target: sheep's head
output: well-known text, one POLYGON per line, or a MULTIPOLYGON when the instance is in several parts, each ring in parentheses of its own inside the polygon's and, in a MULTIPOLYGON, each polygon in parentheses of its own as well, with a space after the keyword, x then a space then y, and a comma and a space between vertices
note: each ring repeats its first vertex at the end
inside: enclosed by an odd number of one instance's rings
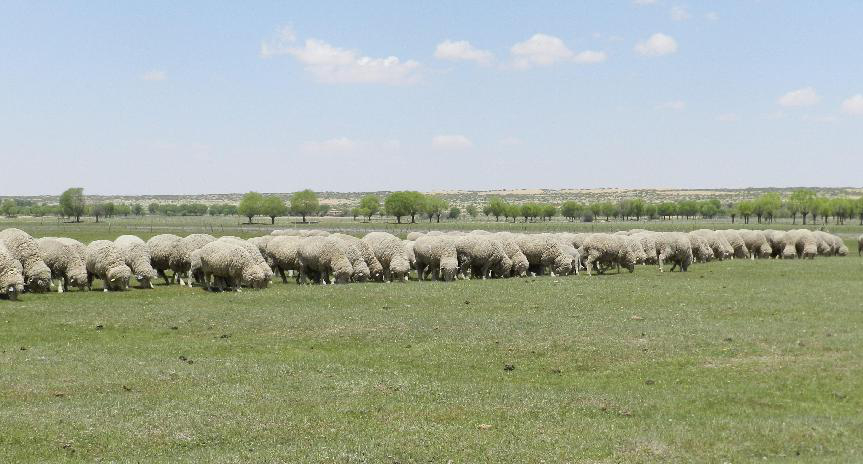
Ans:
POLYGON ((525 258, 520 259, 515 259, 513 265, 512 270, 512 274, 521 277, 525 277, 527 274, 529 266, 529 261, 525 258))
POLYGON ((392 259, 390 263, 390 276, 393 281, 401 281, 406 280, 410 270, 410 266, 408 261, 406 257, 401 256, 397 256, 392 259))
POLYGON ((373 259, 372 263, 367 263, 369 268, 369 275, 371 280, 378 281, 383 281, 384 275, 383 267, 377 259, 373 259))
POLYGON ((24 289, 24 285, 20 284, 16 284, 10 285, 6 288, 4 292, 8 299, 13 301, 17 300, 18 294, 23 293, 24 289))
POLYGON ((361 283, 366 282, 369 278, 370 273, 368 267, 365 262, 361 260, 357 260, 353 265, 353 270, 352 281, 361 283))
POLYGON ((836 255, 843 257, 847 256, 849 252, 849 250, 847 246, 843 244, 840 244, 836 252, 836 255))
POLYGON ((114 267, 108 270, 105 283, 106 287, 112 290, 123 290, 127 288, 131 275, 131 270, 125 265, 114 267))
POLYGON ((564 253, 556 257, 554 261, 553 268, 554 272, 559 275, 566 275, 570 274, 573 270, 572 263, 572 257, 569 255, 564 253))
POLYGON ((500 261, 497 266, 495 266, 494 272, 497 277, 507 278, 510 277, 512 270, 512 261, 509 257, 505 256, 500 261))
POLYGON ((39 293, 50 292, 52 284, 50 278, 36 277, 32 277, 27 280, 26 287, 30 292, 39 293))
POLYGON ((759 258, 766 258, 771 256, 772 252, 772 248, 769 244, 765 242, 759 247, 758 252, 757 254, 759 258))
POLYGON ((249 287, 257 289, 267 288, 268 280, 264 272, 259 266, 253 264, 244 267, 242 273, 242 281, 249 287))
POLYGON ((458 262, 456 258, 451 257, 447 257, 440 260, 440 278, 444 281, 450 281, 455 280, 456 276, 458 272, 458 262))

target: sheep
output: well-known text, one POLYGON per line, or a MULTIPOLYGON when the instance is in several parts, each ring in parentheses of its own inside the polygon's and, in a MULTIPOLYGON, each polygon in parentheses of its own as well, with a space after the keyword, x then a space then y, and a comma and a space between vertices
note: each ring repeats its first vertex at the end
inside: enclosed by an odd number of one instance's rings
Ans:
POLYGON ((467 275, 465 271, 469 268, 475 277, 488 278, 492 270, 497 277, 508 277, 511 271, 512 263, 502 245, 500 241, 492 236, 487 236, 479 234, 468 234, 456 239, 456 249, 461 273, 467 275))
POLYGON ((830 233, 826 233, 826 239, 831 246, 833 255, 840 256, 844 257, 848 255, 849 251, 843 240, 838 236, 830 233))
POLYGON ((37 239, 41 257, 51 272, 52 279, 59 279, 58 294, 68 290, 70 284, 76 286, 80 290, 85 288, 87 284, 87 273, 85 263, 83 257, 75 246, 67 244, 56 238, 50 237, 45 237, 37 239))
POLYGON ((426 280, 430 275, 433 280, 454 281, 458 272, 458 258, 455 239, 447 236, 424 235, 416 240, 414 247, 418 280, 426 280))
POLYGON ((627 247, 629 253, 634 260, 634 264, 641 264, 645 262, 647 258, 647 254, 642 247, 639 240, 630 235, 625 236, 621 237, 627 247))
POLYGON ((58 237, 54 239, 70 247, 80 256, 82 260, 86 252, 86 245, 79 241, 71 238, 63 237, 58 237))
POLYGON ((331 237, 340 241, 345 247, 345 252, 353 270, 353 273, 351 277, 351 282, 365 282, 369 279, 370 275, 369 267, 368 266, 363 258, 362 254, 356 244, 351 242, 345 241, 331 235, 331 237))
POLYGON ((382 267, 384 280, 388 282, 394 281, 407 281, 410 268, 408 258, 401 240, 391 234, 384 232, 371 232, 363 237, 362 241, 368 244, 382 267))
POLYGON ((403 240, 403 244, 405 248, 405 252, 408 258, 409 264, 411 269, 416 269, 416 258, 414 250, 414 246, 415 242, 410 240, 403 240))
POLYGON ((783 258, 795 258, 804 259, 802 258, 814 259, 817 254, 817 242, 814 234, 809 229, 796 229, 785 232, 784 245, 782 252, 783 258))
POLYGON ((812 231, 813 235, 816 241, 817 254, 823 256, 832 256, 835 252, 832 239, 830 238, 831 234, 818 230, 820 231, 812 231))
POLYGON ((293 229, 280 229, 282 230, 276 229, 278 230, 274 230, 269 233, 273 236, 300 236, 300 231, 293 229))
POLYGON ((267 235, 269 236, 253 237, 248 239, 248 241, 258 247, 258 249, 273 273, 277 272, 276 271, 274 262, 271 256, 267 253, 266 249, 267 245, 275 236, 271 235, 267 235))
POLYGON ((7 251, 20 262, 24 277, 24 290, 38 293, 51 291, 51 271, 39 255, 39 246, 30 234, 19 229, 7 229, 0 232, 0 242, 4 242, 7 251))
POLYGON ((122 254, 125 261, 138 281, 141 288, 154 288, 152 281, 159 276, 152 266, 152 260, 147 243, 135 235, 123 235, 114 240, 114 243, 122 254))
POLYGON ((733 256, 736 258, 747 258, 750 254, 742 237, 736 230, 730 229, 725 229, 716 231, 726 239, 733 250, 733 256))
POLYGON ((551 234, 519 234, 515 236, 515 241, 529 262, 529 267, 536 275, 542 275, 547 267, 550 269, 550 273, 553 278, 556 274, 563 275, 567 275, 573 271, 572 262, 572 256, 564 249, 559 238, 551 234))
POLYGON ((209 243, 216 240, 212 235, 206 234, 191 234, 186 237, 182 238, 174 249, 170 257, 169 262, 170 267, 174 273, 175 278, 180 285, 188 285, 190 289, 192 286, 192 276, 190 274, 191 265, 190 256, 193 251, 200 248, 209 243), (186 278, 186 283, 184 284, 183 279, 184 275, 186 278))
POLYGON ((85 256, 85 260, 87 272, 87 282, 88 288, 92 288, 92 282, 94 278, 98 278, 103 281, 103 291, 106 292, 110 290, 125 290, 128 286, 129 280, 132 274, 131 270, 126 264, 122 253, 119 249, 113 242, 106 240, 97 240, 89 244, 86 249, 85 256))
POLYGON ((241 246, 232 241, 213 241, 192 252, 200 259, 203 283, 206 289, 211 289, 215 288, 222 291, 226 288, 234 288, 240 293, 242 284, 256 289, 265 287, 268 280, 257 260, 248 252, 246 247, 241 246))
POLYGON ((739 233, 743 240, 749 252, 750 259, 763 258, 769 258, 772 253, 772 249, 764 232, 756 230, 744 229, 740 229, 739 233))
POLYGON ((715 259, 722 260, 730 258, 734 255, 734 249, 723 235, 715 231, 707 229, 699 229, 690 233, 699 235, 706 239, 710 247, 713 251, 715 259))
POLYGON ((645 255, 644 264, 656 264, 658 261, 658 251, 656 245, 656 234, 653 232, 646 231, 648 232, 639 232, 630 236, 635 239, 640 243, 645 255))
POLYGON ((165 285, 170 285, 170 280, 165 274, 165 270, 171 269, 170 262, 171 257, 179 247, 182 239, 178 236, 173 234, 160 234, 151 238, 146 242, 151 259, 151 265, 155 270, 158 276, 165 280, 165 285))
POLYGON ((326 236, 312 236, 300 241, 298 251, 300 263, 300 283, 305 283, 310 275, 315 276, 315 280, 325 285, 329 283, 347 283, 354 272, 347 256, 346 245, 339 239, 326 236))
POLYGON ((287 277, 284 271, 296 271, 297 282, 299 282, 299 276, 300 264, 298 252, 299 244, 302 238, 295 236, 277 236, 267 244, 267 254, 270 255, 276 268, 276 273, 281 276, 283 283, 287 283, 287 277))
POLYGON ((18 295, 24 291, 24 280, 21 263, 11 254, 3 242, 0 240, 0 296, 4 296, 11 300, 16 300, 18 295))
POLYGON ((274 274, 269 263, 266 260, 256 244, 246 240, 231 236, 224 236, 217 239, 221 241, 230 241, 243 248, 250 254, 259 266, 264 274, 267 282, 270 281, 274 274))
POLYGON ((512 264, 510 275, 520 277, 526 276, 529 268, 529 262, 514 240, 514 235, 508 232, 499 232, 494 234, 495 238, 500 240, 509 259, 511 260, 512 264))
POLYGON ((384 273, 383 271, 383 267, 380 262, 375 256, 374 252, 368 244, 362 240, 356 237, 350 235, 338 233, 331 234, 331 236, 339 239, 346 243, 354 246, 358 250, 368 269, 368 279, 382 281, 384 273))
POLYGON ((687 236, 690 242, 690 246, 693 254, 693 262, 707 262, 716 257, 706 238, 704 236, 694 233, 688 233, 687 236))
POLYGON ((419 238, 425 235, 425 234, 421 232, 413 231, 414 232, 409 232, 406 237, 406 240, 415 241, 419 238))
POLYGON ((664 262, 672 262, 672 266, 671 271, 673 272, 675 268, 679 266, 682 272, 686 272, 693 261, 693 255, 689 239, 685 233, 679 232, 668 232, 664 233, 658 233, 656 239, 657 246, 660 251, 658 259, 659 263, 660 272, 664 272, 663 265, 664 262))
POLYGON ((786 232, 768 229, 763 231, 766 238, 771 249, 771 258, 780 259, 782 258, 782 253, 785 246, 785 233, 786 232))
POLYGON ((621 235, 601 234, 592 234, 583 244, 580 251, 585 257, 585 267, 590 277, 595 263, 597 266, 597 270, 602 274, 604 266, 606 268, 616 265, 621 266, 633 273, 636 262, 636 258, 621 235))

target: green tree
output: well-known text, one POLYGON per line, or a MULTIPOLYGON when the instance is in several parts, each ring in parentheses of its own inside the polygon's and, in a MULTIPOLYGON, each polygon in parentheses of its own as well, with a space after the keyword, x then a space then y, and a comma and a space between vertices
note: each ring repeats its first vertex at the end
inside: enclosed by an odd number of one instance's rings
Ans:
POLYGON ((284 200, 280 197, 276 195, 269 195, 262 198, 261 209, 262 214, 270 218, 271 220, 271 224, 275 224, 275 218, 286 215, 288 211, 288 208, 284 200))
POLYGON ((93 205, 90 209, 90 215, 94 216, 97 224, 100 217, 104 217, 106 213, 105 214, 106 209, 104 203, 98 203, 93 205))
POLYGON ((557 207, 552 204, 545 204, 541 205, 541 209, 540 214, 544 220, 550 220, 557 215, 557 207))
POLYGON ((367 217, 370 223, 373 215, 379 212, 381 207, 380 200, 378 196, 373 194, 367 194, 360 199, 359 207, 363 212, 363 216, 367 217))
POLYGON ((452 207, 451 207, 448 213, 448 218, 454 220, 458 219, 461 214, 461 209, 455 206, 454 206, 452 207))
POLYGON ((61 207, 64 215, 71 218, 74 217, 76 222, 80 222, 80 217, 84 214, 85 208, 85 198, 83 192, 84 188, 69 188, 61 194, 59 201, 61 207))
POLYGON ((5 199, 0 206, 0 212, 7 217, 14 217, 17 213, 18 209, 16 200, 12 199, 5 199))
POLYGON ((143 216, 144 210, 143 206, 137 203, 132 205, 131 210, 133 215, 138 216, 143 216))
POLYGON ((153 202, 149 204, 147 208, 149 213, 154 215, 159 213, 159 209, 160 207, 159 203, 153 202))
POLYGON ((361 215, 365 216, 366 210, 358 207, 352 207, 350 211, 350 215, 351 215, 354 221, 356 221, 357 217, 361 215))
POLYGON ((498 196, 493 196, 489 198, 487 207, 491 215, 495 217, 496 221, 499 221, 499 217, 504 216, 507 211, 507 202, 502 198, 498 196))
POLYGON ((319 211, 319 201, 317 196, 311 189, 306 189, 304 190, 293 194, 290 200, 291 205, 290 208, 292 213, 300 215, 304 224, 306 221, 306 217, 319 211))
POLYGON ((581 214, 582 208, 580 204, 574 201, 566 201, 561 205, 560 210, 561 216, 562 216, 570 221, 575 221, 573 220, 581 214))
POLYGON ((262 214, 263 195, 257 192, 247 192, 242 198, 238 207, 238 213, 243 216, 248 218, 249 224, 253 222, 253 217, 262 214))
POLYGON ((479 212, 476 206, 472 204, 466 207, 465 211, 470 217, 475 219, 478 216, 479 212))
POLYGON ((400 191, 390 193, 386 198, 384 202, 384 208, 387 214, 396 217, 397 223, 401 223, 401 218, 407 216, 411 216, 411 223, 415 223, 415 216, 420 212, 424 205, 424 195, 415 191, 400 191))
POLYGON ((816 198, 816 194, 814 191, 807 189, 798 189, 790 195, 789 200, 790 210, 799 212, 802 216, 804 226, 806 223, 807 217, 815 203, 816 198))
POLYGON ((436 217, 439 224, 440 218, 443 213, 449 206, 447 201, 437 196, 426 196, 425 200, 422 206, 422 212, 426 214, 431 223, 432 218, 436 217))
POLYGON ((737 209, 739 213, 744 219, 744 223, 747 224, 749 223, 749 220, 754 210, 754 203, 749 200, 740 201, 737 205, 737 209))
POLYGON ((327 215, 331 209, 331 206, 327 204, 320 204, 318 207, 317 214, 319 217, 323 217, 327 215))

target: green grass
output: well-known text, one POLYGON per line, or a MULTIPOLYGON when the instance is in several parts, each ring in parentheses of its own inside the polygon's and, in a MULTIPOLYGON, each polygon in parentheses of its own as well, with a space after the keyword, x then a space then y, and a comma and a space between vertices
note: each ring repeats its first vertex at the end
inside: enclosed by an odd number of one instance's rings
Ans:
MULTIPOLYGON (((448 462, 824 462, 861 462, 863 453, 863 260, 855 256, 811 261, 729 261, 694 265, 688 273, 659 273, 656 268, 639 266, 634 274, 429 283, 304 286, 276 284, 265 290, 217 294, 174 286, 118 293, 80 292, 23 296, 19 302, 0 301, 0 462, 448 462)), ((80 230, 81 239, 111 238, 105 229, 80 230)))

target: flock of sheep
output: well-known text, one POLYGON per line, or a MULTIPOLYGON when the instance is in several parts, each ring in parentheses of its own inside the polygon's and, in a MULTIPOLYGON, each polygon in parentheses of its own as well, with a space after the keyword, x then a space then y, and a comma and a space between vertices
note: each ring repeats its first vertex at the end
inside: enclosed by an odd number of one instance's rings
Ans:
MULTIPOLYGON (((72 238, 34 238, 19 229, 0 230, 0 295, 14 300, 23 291, 46 292, 55 288, 62 293, 70 288, 91 289, 94 279, 101 279, 103 291, 128 289, 133 275, 141 288, 152 288, 156 278, 191 287, 193 283, 212 290, 265 288, 277 273, 286 284, 290 275, 299 283, 314 282, 322 284, 373 281, 406 281, 414 269, 418 279, 451 281, 461 278, 504 278, 516 276, 578 274, 580 270, 602 273, 612 268, 634 270, 636 264, 657 264, 662 272, 666 263, 685 272, 693 262, 739 258, 805 258, 849 254, 841 238, 825 232, 800 229, 786 231, 768 230, 698 230, 691 232, 654 232, 638 229, 613 233, 555 233, 523 234, 485 231, 409 233, 406 241, 386 232, 370 232, 362 238, 323 231, 273 231, 271 235, 246 240, 229 236, 217 238, 203 233, 181 237, 171 234, 156 235, 146 242, 136 236, 124 235, 113 241, 97 240, 86 245, 72 238)), ((863 234, 858 239, 858 254, 863 252, 863 234)))

